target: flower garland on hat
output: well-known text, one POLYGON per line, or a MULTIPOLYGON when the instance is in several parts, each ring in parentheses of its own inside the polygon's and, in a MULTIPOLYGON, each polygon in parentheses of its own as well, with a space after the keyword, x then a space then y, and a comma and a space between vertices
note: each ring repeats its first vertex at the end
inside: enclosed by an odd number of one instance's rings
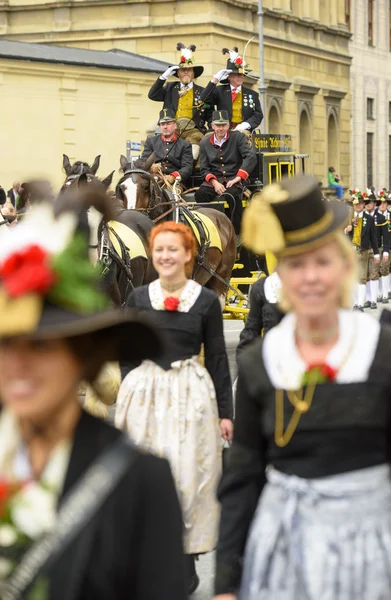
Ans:
POLYGON ((178 43, 176 47, 178 51, 182 51, 180 59, 180 63, 181 65, 185 65, 185 64, 191 67, 195 64, 195 59, 193 55, 193 53, 196 49, 196 45, 191 45, 187 47, 182 43, 178 43))
POLYGON ((91 313, 108 306, 108 300, 105 295, 98 291, 97 284, 100 273, 90 262, 88 256, 88 243, 82 234, 76 232, 77 218, 73 213, 65 213, 55 219, 52 209, 48 204, 34 209, 0 248, 0 305, 4 311, 4 319, 0 324, 0 333, 7 334, 7 325, 14 326, 19 316, 21 320, 27 319, 25 334, 40 315, 43 303, 47 301, 78 313, 91 313))

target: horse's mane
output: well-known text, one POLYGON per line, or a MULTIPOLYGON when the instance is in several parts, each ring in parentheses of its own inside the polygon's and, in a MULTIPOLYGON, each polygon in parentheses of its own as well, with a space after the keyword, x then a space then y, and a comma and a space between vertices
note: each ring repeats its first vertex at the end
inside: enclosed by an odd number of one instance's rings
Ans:
POLYGON ((92 175, 94 175, 91 166, 87 163, 83 161, 78 161, 74 162, 69 173, 68 177, 72 175, 78 175, 84 173, 92 175))

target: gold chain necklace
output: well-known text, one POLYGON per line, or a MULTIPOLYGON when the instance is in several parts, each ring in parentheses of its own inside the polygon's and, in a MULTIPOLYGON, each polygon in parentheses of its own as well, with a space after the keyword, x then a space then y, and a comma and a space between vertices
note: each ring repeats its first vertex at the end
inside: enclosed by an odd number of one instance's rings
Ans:
POLYGON ((185 280, 178 284, 172 284, 174 285, 167 284, 163 284, 161 281, 161 285, 162 289, 170 293, 177 291, 182 288, 186 285, 188 280, 185 280))
MULTIPOLYGON (((288 399, 295 409, 284 433, 284 389, 277 389, 275 396, 275 415, 276 419, 275 426, 275 442, 278 447, 285 447, 290 442, 303 414, 309 411, 312 405, 314 395, 317 383, 317 373, 309 373, 309 380, 303 397, 303 388, 296 391, 286 391, 288 399)), ((347 352, 338 368, 337 375, 346 363, 350 355, 355 342, 356 335, 354 335, 347 352)), ((354 333, 356 334, 356 328, 354 333)))

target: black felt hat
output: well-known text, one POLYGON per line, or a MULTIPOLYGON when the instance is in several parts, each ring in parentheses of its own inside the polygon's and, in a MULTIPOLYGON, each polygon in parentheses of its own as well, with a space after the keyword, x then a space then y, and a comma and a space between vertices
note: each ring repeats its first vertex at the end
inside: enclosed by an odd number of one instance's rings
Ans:
POLYGON ((212 124, 228 124, 230 123, 228 111, 224 110, 220 110, 222 111, 213 111, 212 118, 212 124))
POLYGON ((253 196, 249 208, 244 212, 242 231, 243 243, 257 254, 263 254, 267 251, 284 254, 297 254, 322 245, 336 232, 342 229, 349 217, 349 209, 345 203, 337 202, 323 202, 317 178, 311 176, 302 175, 292 178, 283 178, 280 183, 275 183, 265 187, 264 191, 253 196))
POLYGON ((171 109, 164 109, 160 111, 159 116, 158 124, 160 125, 161 123, 175 121, 175 114, 173 110, 171 109))

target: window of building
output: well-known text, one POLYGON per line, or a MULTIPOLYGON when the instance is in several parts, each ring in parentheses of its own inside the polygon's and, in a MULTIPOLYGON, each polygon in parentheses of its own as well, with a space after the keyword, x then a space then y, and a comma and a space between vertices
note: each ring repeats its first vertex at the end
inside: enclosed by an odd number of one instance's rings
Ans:
POLYGON ((367 119, 372 120, 374 120, 374 99, 372 98, 367 98, 367 119))
POLYGON ((389 158, 388 156, 389 164, 389 185, 388 187, 390 191, 391 189, 391 136, 389 136, 389 158))
MULTIPOLYGON (((351 0, 345 0, 345 22, 350 32, 351 29, 351 0)), ((390 4, 391 4, 391 0, 390 0, 390 4)))
POLYGON ((372 189, 373 185, 373 148, 374 134, 372 133, 367 133, 367 187, 372 189))
POLYGON ((375 0, 368 0, 368 45, 373 46, 374 44, 374 6, 375 0))

